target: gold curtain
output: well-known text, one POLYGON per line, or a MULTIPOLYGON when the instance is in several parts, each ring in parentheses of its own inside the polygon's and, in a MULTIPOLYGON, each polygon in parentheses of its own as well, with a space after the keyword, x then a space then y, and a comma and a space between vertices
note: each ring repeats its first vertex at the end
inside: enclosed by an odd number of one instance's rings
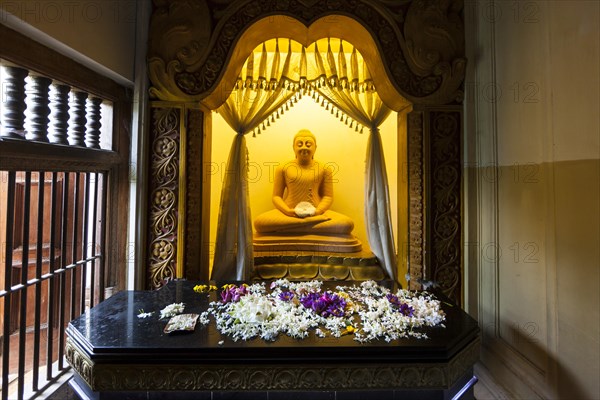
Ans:
MULTIPOLYGON (((348 68, 347 54, 344 50, 342 41, 340 40, 337 58, 333 53, 330 40, 328 44, 327 51, 324 58, 319 50, 316 42, 314 51, 317 76, 310 84, 325 101, 343 112, 344 122, 348 121, 359 132, 359 124, 366 128, 378 127, 389 115, 391 111, 381 100, 378 95, 364 60, 360 56, 360 62, 356 48, 352 48, 349 59, 350 67, 348 68)), ((346 47, 352 47, 347 43, 346 47)))
POLYGON ((275 50, 271 56, 267 51, 265 43, 263 43, 261 52, 257 54, 253 53, 248 59, 234 88, 224 104, 217 110, 234 131, 240 134, 246 134, 250 132, 259 133, 262 126, 274 122, 275 117, 284 107, 288 108, 298 101, 298 81, 290 76, 290 69, 292 57, 291 40, 289 42, 288 51, 282 66, 278 39, 275 50))
POLYGON ((360 64, 356 48, 352 49, 349 68, 341 39, 338 54, 335 58, 329 39, 325 56, 320 53, 316 42, 314 54, 318 77, 310 83, 327 106, 338 108, 342 112, 341 119, 357 131, 367 127, 370 132, 367 145, 365 180, 365 220, 370 247, 389 277, 397 279, 397 271, 389 196, 389 188, 379 127, 392 111, 380 100, 364 60, 360 64))
POLYGON ((223 280, 244 280, 249 278, 253 264, 252 231, 247 176, 248 154, 244 136, 251 131, 254 137, 277 119, 284 110, 292 106, 306 93, 312 94, 312 98, 349 126, 362 133, 365 126, 370 130, 367 148, 365 190, 365 215, 370 247, 390 277, 397 277, 386 169, 378 126, 388 117, 391 111, 379 98, 367 67, 355 48, 346 43, 347 48, 352 48, 349 56, 344 50, 344 43, 340 39, 337 57, 333 53, 329 39, 325 55, 321 54, 315 41, 314 48, 314 63, 307 62, 306 48, 301 47, 301 52, 292 53, 292 40, 288 42, 288 50, 282 67, 278 39, 273 53, 268 53, 264 42, 261 50, 250 55, 232 92, 223 105, 217 110, 237 134, 233 141, 221 196, 212 279, 223 280))
POLYGON ((289 77, 292 54, 290 40, 287 54, 282 68, 280 64, 281 57, 278 42, 270 64, 268 60, 269 56, 263 42, 262 51, 257 55, 251 54, 232 92, 223 105, 217 111, 237 134, 234 138, 227 164, 223 188, 221 194, 214 259, 211 279, 220 280, 249 280, 253 264, 252 230, 247 173, 248 169, 248 152, 244 135, 250 132, 260 133, 261 125, 270 124, 279 114, 281 108, 293 105, 299 99, 295 96, 299 87, 289 77), (255 67, 255 58, 258 58, 258 68, 255 67))

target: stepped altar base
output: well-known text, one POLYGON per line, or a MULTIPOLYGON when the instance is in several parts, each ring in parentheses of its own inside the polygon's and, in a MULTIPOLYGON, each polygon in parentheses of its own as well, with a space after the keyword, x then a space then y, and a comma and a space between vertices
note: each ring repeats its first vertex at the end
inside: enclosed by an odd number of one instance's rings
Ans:
POLYGON ((367 250, 348 253, 335 253, 315 251, 257 251, 255 246, 254 259, 254 279, 264 280, 285 278, 293 280, 307 280, 314 279, 327 281, 331 280, 344 281, 342 280, 357 281, 372 280, 379 281, 384 280, 386 276, 373 253, 367 250))
POLYGON ((253 242, 255 251, 264 252, 289 251, 306 251, 321 252, 344 253, 354 253, 362 250, 362 244, 357 238, 350 234, 344 235, 327 235, 282 233, 274 234, 263 234, 255 233, 253 242))

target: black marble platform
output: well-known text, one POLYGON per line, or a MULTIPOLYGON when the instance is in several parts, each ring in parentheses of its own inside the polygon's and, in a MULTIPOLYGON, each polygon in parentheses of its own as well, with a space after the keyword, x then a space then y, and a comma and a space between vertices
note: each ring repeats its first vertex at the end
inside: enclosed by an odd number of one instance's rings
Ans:
MULTIPOLYGON (((199 282, 174 281, 158 291, 122 291, 106 300, 70 323, 67 330, 66 358, 76 372, 72 385, 82 398, 109 399, 189 399, 245 398, 260 399, 325 398, 348 399, 371 398, 374 394, 379 399, 472 399, 473 367, 479 356, 479 330, 476 322, 458 307, 442 304, 447 316, 446 326, 425 329, 430 339, 403 339, 392 342, 378 341, 362 344, 350 336, 319 338, 313 335, 300 341, 282 335, 273 343, 259 339, 235 342, 220 334, 212 321, 207 327, 198 326, 194 332, 175 334, 162 333, 167 321, 157 321, 157 315, 143 320, 136 316, 140 309, 156 312, 174 302, 186 303, 185 313, 201 313, 219 295, 215 292, 199 295, 191 289, 199 282)), ((323 287, 349 284, 353 282, 325 282, 323 287)))

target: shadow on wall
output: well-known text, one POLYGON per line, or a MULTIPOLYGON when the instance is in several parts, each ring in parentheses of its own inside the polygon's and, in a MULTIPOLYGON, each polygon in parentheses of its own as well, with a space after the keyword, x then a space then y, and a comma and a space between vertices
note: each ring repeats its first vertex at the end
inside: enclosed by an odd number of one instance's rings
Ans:
POLYGON ((542 346, 522 329, 516 326, 510 326, 510 336, 517 344, 519 341, 526 342, 536 352, 545 356, 549 369, 553 367, 556 368, 556 372, 557 382, 550 382, 552 376, 548 380, 548 389, 545 394, 551 395, 554 398, 574 400, 590 399, 589 395, 577 380, 577 377, 571 371, 561 364, 559 360, 548 352, 546 348, 542 346))

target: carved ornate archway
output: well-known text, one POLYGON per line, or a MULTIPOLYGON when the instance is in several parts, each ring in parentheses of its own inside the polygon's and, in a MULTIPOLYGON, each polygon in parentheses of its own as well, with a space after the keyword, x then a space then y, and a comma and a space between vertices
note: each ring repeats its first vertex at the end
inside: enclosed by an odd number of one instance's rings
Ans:
POLYGON ((151 160, 149 179, 148 253, 147 259, 149 287, 170 276, 204 279, 208 278, 208 186, 204 179, 210 158, 210 111, 224 101, 246 57, 259 42, 277 36, 286 36, 307 44, 320 37, 335 36, 353 43, 365 58, 382 99, 392 108, 399 103, 396 99, 401 96, 413 103, 413 110, 407 117, 408 179, 408 243, 398 247, 405 250, 411 276, 411 287, 417 287, 419 280, 435 280, 451 298, 460 301, 462 285, 461 254, 460 140, 462 125, 462 88, 465 70, 462 0, 173 0, 154 0, 149 49, 149 67, 151 83, 151 160))

